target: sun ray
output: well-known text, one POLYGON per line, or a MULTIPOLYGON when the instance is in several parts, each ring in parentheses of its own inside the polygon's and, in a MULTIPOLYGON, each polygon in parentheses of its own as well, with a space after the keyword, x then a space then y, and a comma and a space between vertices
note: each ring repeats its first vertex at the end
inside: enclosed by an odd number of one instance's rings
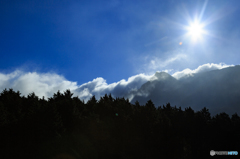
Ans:
POLYGON ((205 11, 208 1, 209 0, 206 0, 204 4, 200 14, 199 18, 200 22, 205 11))

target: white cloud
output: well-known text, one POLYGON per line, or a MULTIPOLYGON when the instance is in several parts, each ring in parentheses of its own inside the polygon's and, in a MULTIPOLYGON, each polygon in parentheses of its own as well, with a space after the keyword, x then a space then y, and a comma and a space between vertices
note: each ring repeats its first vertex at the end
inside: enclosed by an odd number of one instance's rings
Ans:
POLYGON ((99 98, 107 93, 107 94, 111 93, 113 96, 114 97, 125 97, 132 91, 136 90, 141 87, 141 85, 148 81, 152 76, 148 76, 143 74, 139 74, 131 77, 129 77, 127 81, 125 79, 121 80, 118 82, 107 84, 106 80, 100 77, 97 78, 87 83, 83 84, 80 86, 75 90, 74 89, 74 94, 78 95, 81 99, 82 96, 82 99, 87 100, 93 95, 95 95, 98 100, 99 98), (89 89, 87 93, 85 89, 89 89), (84 97, 83 95, 84 93, 84 97))
POLYGON ((128 78, 128 80, 123 79, 118 82, 108 84, 104 78, 99 77, 90 81, 79 86, 76 82, 69 81, 62 76, 54 73, 48 73, 26 72, 17 70, 8 74, 0 73, 0 89, 2 90, 6 88, 12 88, 16 91, 19 90, 22 95, 26 96, 30 93, 34 92, 38 96, 41 98, 43 96, 46 98, 52 97, 54 93, 56 93, 59 89, 62 93, 68 89, 70 89, 74 94, 74 96, 78 96, 81 99, 86 100, 90 99, 94 94, 98 100, 102 96, 107 93, 107 94, 111 93, 115 97, 121 97, 125 96, 130 92, 139 88, 144 83, 148 81, 152 77, 143 74, 139 74, 128 78))
MULTIPOLYGON (((173 71, 173 69, 166 69, 161 71, 162 73, 163 72, 169 73, 173 71)), ((160 72, 160 71, 156 71, 156 72, 160 72)))
POLYGON ((233 65, 229 65, 222 63, 217 64, 211 63, 212 64, 208 63, 206 64, 204 64, 200 66, 196 69, 192 70, 188 68, 183 70, 184 71, 176 72, 172 75, 172 76, 177 79, 179 79, 185 76, 191 76, 196 73, 204 72, 213 70, 222 69, 228 67, 235 66, 233 65))
POLYGON ((59 90, 62 92, 66 90, 67 89, 73 90, 77 88, 77 83, 75 82, 68 81, 62 76, 52 73, 44 73, 28 72, 28 73, 17 70, 9 74, 6 74, 0 73, 0 89, 2 90, 6 88, 12 88, 16 91, 19 90, 22 94, 23 95, 27 96, 29 93, 33 92, 40 97, 44 96, 46 97, 50 97, 59 90))
MULTIPOLYGON (((106 94, 111 93, 113 97, 126 97, 132 100, 133 96, 133 92, 139 89, 146 82, 154 79, 154 74, 152 75, 139 74, 134 76, 129 77, 127 80, 123 79, 117 82, 112 83, 108 84, 104 78, 99 77, 81 85, 78 85, 77 82, 73 82, 66 79, 62 76, 54 73, 48 73, 26 72, 17 70, 8 74, 0 73, 0 89, 2 90, 6 88, 13 88, 15 91, 19 90, 22 94, 22 95, 26 96, 30 93, 35 92, 35 94, 41 98, 43 96, 46 98, 52 97, 59 89, 62 93, 69 88, 74 95, 72 96, 77 96, 81 99, 83 99, 86 101, 95 95, 97 99, 106 94)), ((174 73, 172 76, 178 79, 186 75, 193 75, 191 74, 207 71, 233 66, 234 65, 228 65, 220 63, 221 64, 206 64, 199 66, 196 70, 186 69, 182 71, 174 73)), ((173 71, 171 70, 163 70, 166 72, 173 71)))

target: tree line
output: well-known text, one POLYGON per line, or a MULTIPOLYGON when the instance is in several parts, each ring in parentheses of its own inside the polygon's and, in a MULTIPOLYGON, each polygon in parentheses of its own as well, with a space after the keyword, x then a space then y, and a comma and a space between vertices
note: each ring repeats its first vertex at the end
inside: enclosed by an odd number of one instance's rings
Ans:
POLYGON ((212 117, 207 108, 203 106, 202 110, 196 112, 190 107, 183 109, 181 107, 171 106, 169 102, 165 105, 156 107, 150 99, 145 105, 140 105, 137 100, 134 105, 124 98, 114 98, 109 94, 102 97, 98 100, 93 95, 89 101, 85 102, 77 97, 74 97, 70 90, 66 90, 63 94, 59 91, 47 99, 37 97, 34 92, 25 97, 18 91, 4 89, 0 95, 0 136, 1 158, 44 158, 55 159, 59 158, 78 159, 104 159, 108 158, 125 159, 145 158, 148 159, 171 158, 184 158, 182 159, 210 157, 210 150, 223 151, 237 151, 240 147, 240 117, 236 113, 231 116, 223 112, 212 117))

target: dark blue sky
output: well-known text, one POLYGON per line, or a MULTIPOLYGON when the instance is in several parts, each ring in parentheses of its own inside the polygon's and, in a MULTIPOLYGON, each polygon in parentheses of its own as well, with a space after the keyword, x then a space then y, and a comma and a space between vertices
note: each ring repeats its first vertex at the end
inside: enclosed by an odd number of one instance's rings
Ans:
POLYGON ((212 0, 208 1, 200 0, 168 0, 170 1, 160 0, 137 1, 131 0, 106 0, 96 1, 92 0, 84 1, 61 0, 55 1, 43 0, 39 1, 33 0, 12 1, 4 0, 0 0, 0 72, 3 74, 8 74, 18 70, 26 72, 49 73, 54 73, 64 76, 67 80, 77 82, 78 86, 99 77, 103 78, 109 83, 117 82, 123 79, 127 79, 132 76, 142 73, 150 75, 157 71, 165 70, 172 74, 187 68, 194 69, 201 65, 209 63, 233 65, 239 64, 240 36, 240 0, 212 0), (206 32, 201 37, 194 42, 186 29, 194 19, 198 19, 200 24, 205 25, 202 29, 206 32), (182 45, 178 44, 182 41, 182 45))

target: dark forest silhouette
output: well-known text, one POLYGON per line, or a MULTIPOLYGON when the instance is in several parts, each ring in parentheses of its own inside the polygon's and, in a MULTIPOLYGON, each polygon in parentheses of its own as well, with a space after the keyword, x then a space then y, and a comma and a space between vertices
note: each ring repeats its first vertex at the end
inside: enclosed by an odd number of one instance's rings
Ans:
POLYGON ((57 92, 49 99, 39 98, 33 92, 26 97, 21 95, 19 91, 16 92, 11 89, 4 89, 0 95, 0 136, 1 158, 53 158, 98 159, 119 158, 123 159, 144 158, 148 159, 171 158, 197 158, 210 157, 210 150, 223 151, 238 151, 240 147, 240 117, 236 114, 230 116, 224 112, 211 117, 209 111, 205 107, 200 111, 195 112, 191 107, 186 108, 182 111, 181 107, 171 106, 170 103, 156 108, 151 99, 144 105, 140 105, 138 101, 131 105, 128 99, 120 98, 114 98, 110 95, 106 95, 97 100, 94 96, 86 103, 77 97, 71 97, 74 95, 68 89, 63 93, 57 92))

